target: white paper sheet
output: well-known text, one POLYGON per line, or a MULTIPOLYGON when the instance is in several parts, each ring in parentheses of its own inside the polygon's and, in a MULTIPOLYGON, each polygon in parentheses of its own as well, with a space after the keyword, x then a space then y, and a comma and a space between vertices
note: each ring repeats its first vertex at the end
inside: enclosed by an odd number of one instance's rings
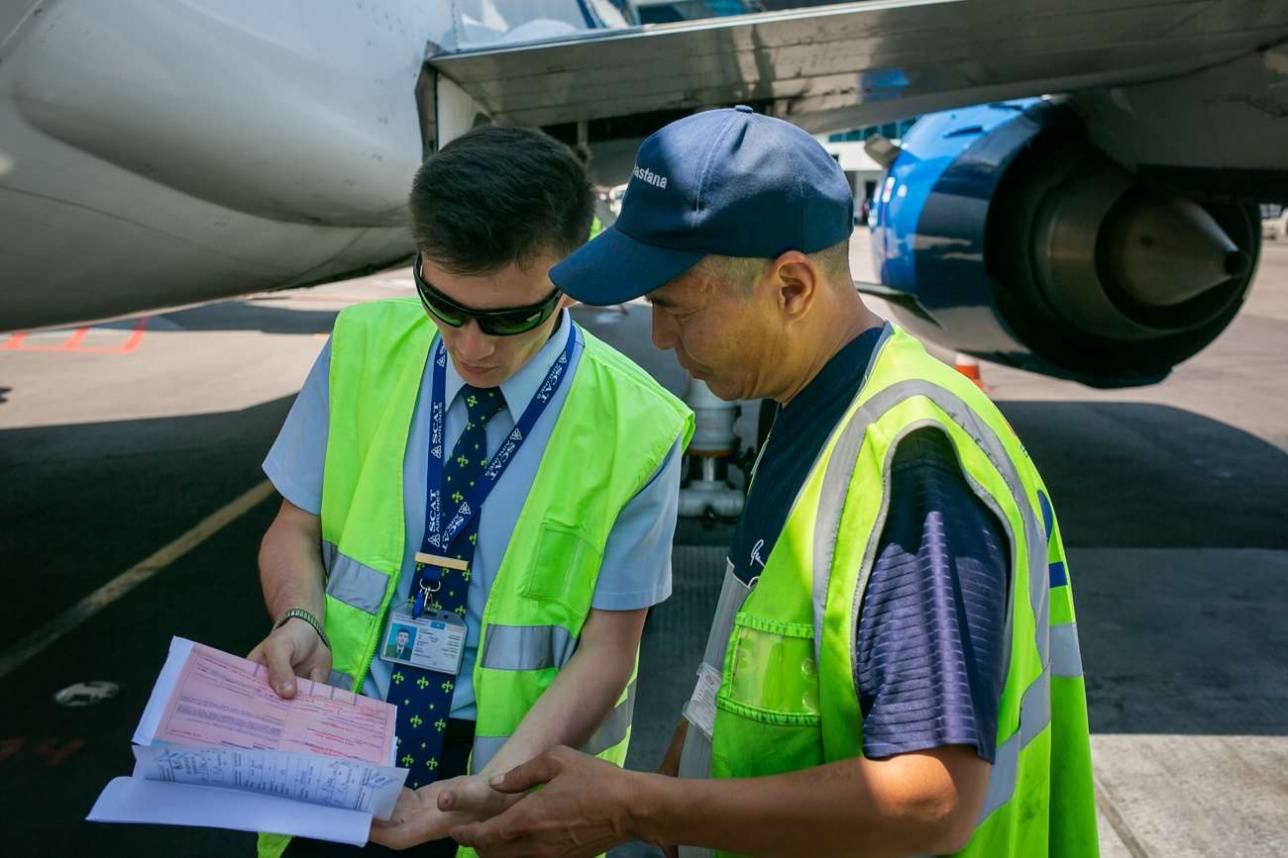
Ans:
POLYGON ((265 831, 344 843, 361 846, 366 844, 372 817, 369 813, 318 806, 250 792, 187 784, 152 781, 131 777, 118 777, 111 781, 96 802, 88 817, 92 822, 143 823, 211 827, 252 832, 265 831))
POLYGON ((201 647, 204 681, 215 690, 193 702, 190 688, 176 705, 176 691, 192 684, 183 678, 196 644, 176 636, 133 737, 136 763, 133 777, 113 779, 102 793, 87 819, 104 822, 138 822, 275 832, 359 845, 365 844, 372 818, 390 818, 408 771, 393 766, 392 706, 355 697, 349 692, 301 680, 303 710, 278 711, 282 703, 264 701, 257 687, 235 672, 250 669, 238 659, 201 647), (198 709, 196 716, 181 711, 185 738, 210 730, 218 746, 189 747, 158 739, 175 731, 175 705, 198 709), (270 709, 268 718, 241 711, 239 700, 259 699, 259 709, 270 709), (265 725, 284 728, 264 740, 265 725), (202 706, 215 710, 216 715, 201 721, 202 706), (361 752, 362 759, 340 755, 351 749, 361 752), (241 724, 251 733, 244 743, 238 730, 241 724), (383 739, 372 748, 371 735, 383 739), (390 732, 387 747, 381 730, 390 732), (280 751, 281 746, 306 749, 280 751))
POLYGON ((143 745, 151 744, 189 653, 194 643, 186 638, 172 637, 168 657, 155 683, 147 705, 131 740, 136 744, 143 745))
POLYGON ((361 761, 258 749, 218 748, 188 748, 135 745, 133 750, 136 761, 134 777, 149 780, 251 791, 323 806, 362 811, 383 819, 390 818, 404 782, 407 770, 372 765, 361 761))

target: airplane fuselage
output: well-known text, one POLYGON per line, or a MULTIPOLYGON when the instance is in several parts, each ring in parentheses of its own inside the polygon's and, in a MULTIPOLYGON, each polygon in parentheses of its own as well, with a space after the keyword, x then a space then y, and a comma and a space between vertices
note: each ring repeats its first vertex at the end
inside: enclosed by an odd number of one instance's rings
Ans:
POLYGON ((415 92, 429 44, 443 49, 599 27, 578 0, 468 0, 446 3, 400 0, 317 4, 308 0, 192 0, 181 4, 126 0, 37 0, 0 9, 0 331, 57 324, 341 278, 395 262, 413 252, 404 209, 410 181, 425 152, 415 92))

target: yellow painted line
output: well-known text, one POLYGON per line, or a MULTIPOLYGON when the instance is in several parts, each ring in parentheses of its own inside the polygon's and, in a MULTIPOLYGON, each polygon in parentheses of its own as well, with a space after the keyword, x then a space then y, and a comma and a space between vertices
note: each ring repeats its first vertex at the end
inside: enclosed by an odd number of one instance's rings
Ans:
POLYGON ((274 487, 266 479, 199 522, 192 528, 145 559, 97 589, 48 623, 23 639, 0 656, 0 679, 9 674, 87 620, 172 564, 273 494, 274 487))

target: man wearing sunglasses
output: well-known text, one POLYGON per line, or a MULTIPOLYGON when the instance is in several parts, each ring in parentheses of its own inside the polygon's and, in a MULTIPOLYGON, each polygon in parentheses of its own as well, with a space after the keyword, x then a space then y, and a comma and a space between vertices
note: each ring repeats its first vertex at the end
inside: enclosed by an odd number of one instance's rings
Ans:
MULTIPOLYGON (((418 299, 370 302, 343 311, 263 467, 285 500, 260 550, 261 581, 275 627, 253 653, 282 697, 294 696, 298 675, 387 700, 398 706, 396 761, 411 772, 392 822, 373 827, 373 840, 398 847, 437 840, 416 854, 454 854, 446 832, 465 817, 437 810, 437 794, 448 781, 499 811, 511 800, 490 790, 487 779, 555 745, 568 743, 619 766, 625 758, 634 703, 636 657, 646 611, 670 593, 670 545, 675 523, 680 456, 692 430, 692 413, 636 366, 574 324, 547 271, 586 239, 592 220, 592 195, 583 168, 567 148, 538 132, 490 128, 473 131, 445 147, 419 170, 410 199, 417 253, 413 269, 418 299)), ((323 855, 351 848, 261 834, 260 855, 323 855)))

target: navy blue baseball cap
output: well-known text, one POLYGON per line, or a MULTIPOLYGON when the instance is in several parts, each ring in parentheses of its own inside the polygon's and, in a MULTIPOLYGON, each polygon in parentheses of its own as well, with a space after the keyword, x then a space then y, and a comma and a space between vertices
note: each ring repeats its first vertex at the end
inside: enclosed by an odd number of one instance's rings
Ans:
POLYGON ((790 123, 739 107, 701 112, 668 124, 641 143, 617 221, 550 271, 551 280, 563 292, 591 306, 613 304, 640 297, 684 273, 706 255, 773 258, 791 249, 810 254, 846 240, 853 228, 853 193, 839 165, 813 137, 790 123))

